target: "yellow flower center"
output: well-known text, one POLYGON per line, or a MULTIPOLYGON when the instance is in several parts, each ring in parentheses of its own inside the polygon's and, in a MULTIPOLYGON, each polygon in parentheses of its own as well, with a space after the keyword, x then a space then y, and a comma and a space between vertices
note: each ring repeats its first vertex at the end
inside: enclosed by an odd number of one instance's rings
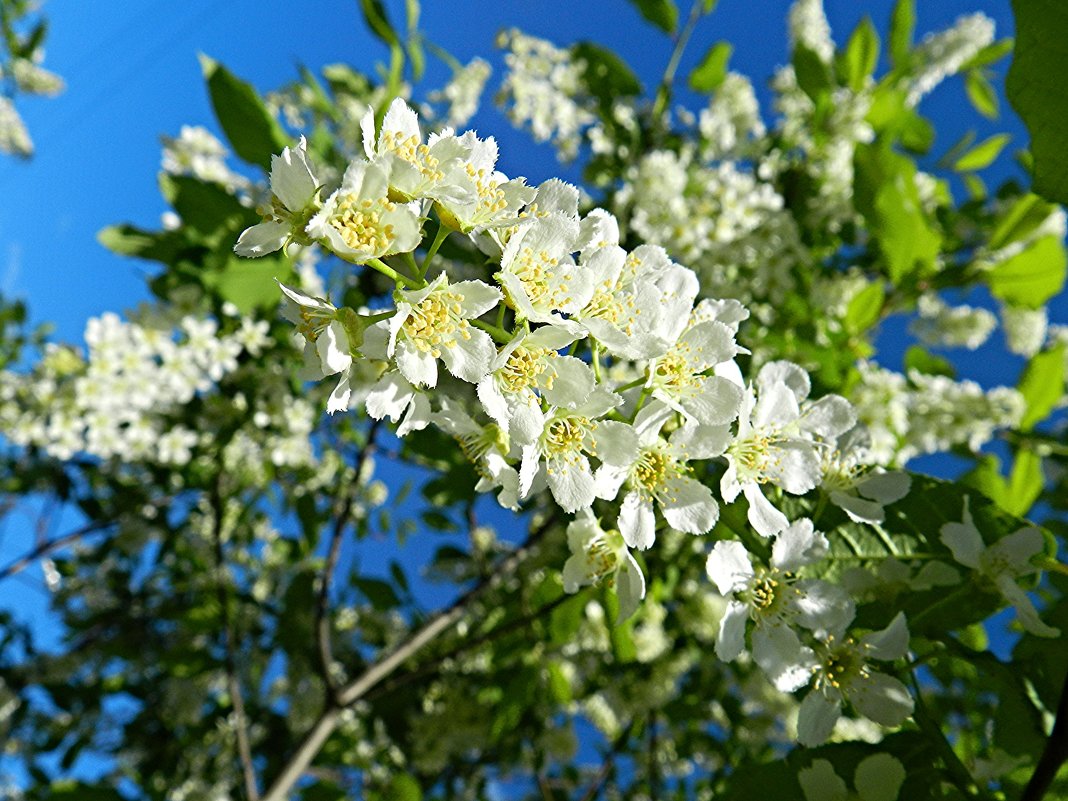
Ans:
POLYGON ((432 182, 440 181, 444 178, 444 174, 439 168, 439 160, 432 155, 428 146, 420 142, 418 137, 413 134, 406 136, 400 131, 385 132, 382 138, 381 149, 390 152, 416 167, 424 178, 432 182))
POLYGON ((521 281, 532 306, 543 311, 562 309, 570 305, 571 299, 567 282, 573 278, 569 271, 558 282, 554 273, 559 261, 543 250, 536 252, 529 247, 523 247, 517 254, 509 270, 521 281))
MULTIPOLYGON (((597 425, 586 417, 577 415, 558 419, 550 423, 542 437, 542 445, 543 451, 547 458, 558 458, 570 462, 576 461, 581 453, 586 447, 586 439, 596 429, 597 425)), ((593 448, 588 448, 592 454, 593 448)))
POLYGON ((644 449, 633 469, 631 475, 633 482, 643 489, 650 493, 655 494, 662 488, 665 481, 669 478, 681 475, 685 468, 672 456, 660 448, 653 447, 644 449))
POLYGON ((475 185, 478 200, 475 215, 476 220, 488 219, 508 208, 504 193, 500 188, 500 182, 494 178, 492 174, 488 174, 485 168, 476 168, 469 164, 466 167, 466 172, 473 181, 475 185))
POLYGON ((440 356, 442 347, 450 348, 456 346, 456 337, 470 339, 470 324, 460 316, 462 309, 462 296, 443 288, 432 293, 411 310, 401 327, 409 339, 420 351, 431 354, 435 358, 440 356))
POLYGON ((392 212, 396 208, 395 204, 385 199, 372 200, 368 199, 360 200, 353 194, 340 199, 334 212, 328 221, 336 229, 347 246, 355 250, 365 250, 377 254, 387 254, 395 239, 393 225, 383 224, 381 219, 384 212, 392 212))
POLYGON ((547 348, 536 348, 528 349, 520 345, 510 355, 508 360, 498 375, 507 389, 513 392, 518 392, 538 385, 543 379, 545 388, 551 389, 556 376, 555 371, 546 360, 558 356, 556 352, 547 348))
POLYGON ((692 349, 688 344, 681 342, 657 361, 653 379, 655 385, 674 394, 682 394, 699 389, 700 385, 689 357, 692 349))

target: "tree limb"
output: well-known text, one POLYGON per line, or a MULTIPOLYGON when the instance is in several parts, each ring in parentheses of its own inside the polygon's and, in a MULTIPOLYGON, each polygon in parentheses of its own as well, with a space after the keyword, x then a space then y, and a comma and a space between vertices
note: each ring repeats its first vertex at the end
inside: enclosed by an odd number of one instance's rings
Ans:
POLYGON ((351 490, 346 491, 340 509, 335 517, 317 597, 315 626, 320 669, 330 704, 336 703, 337 686, 331 672, 334 664, 330 615, 330 593, 333 577, 339 560, 344 531, 350 519, 359 485, 359 477, 364 465, 375 449, 375 438, 381 421, 374 420, 368 428, 367 439, 357 455, 354 466, 356 479, 351 490))
POLYGON ((1023 793, 1020 797, 1020 801, 1040 801, 1044 798, 1062 765, 1068 760, 1068 672, 1066 674, 1057 709, 1054 726, 1032 775, 1023 793))
POLYGON ((303 774, 337 726, 342 709, 358 701, 369 691, 425 646, 458 622, 466 613, 468 605, 509 576, 550 528, 553 521, 550 519, 532 531, 524 543, 501 561, 492 575, 484 579, 446 608, 432 617, 406 641, 366 669, 362 674, 340 688, 337 694, 337 703, 327 707, 302 739, 294 753, 262 797, 262 801, 285 801, 289 792, 303 774))

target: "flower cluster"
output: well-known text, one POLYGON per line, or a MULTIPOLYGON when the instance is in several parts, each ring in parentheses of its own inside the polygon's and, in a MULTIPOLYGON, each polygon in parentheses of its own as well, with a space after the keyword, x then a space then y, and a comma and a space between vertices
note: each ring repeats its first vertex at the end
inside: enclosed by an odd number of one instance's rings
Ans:
POLYGON ((747 382, 734 358, 745 351, 735 339, 749 311, 737 300, 698 299, 699 278, 656 246, 622 247, 617 219, 599 208, 580 214, 578 189, 554 179, 534 188, 496 171, 494 141, 448 131, 424 136, 414 111, 398 99, 376 130, 370 110, 364 124, 364 157, 351 161, 337 190, 321 187, 304 141, 275 158, 271 176, 273 202, 265 220, 242 234, 235 248, 246 256, 279 248, 288 240, 314 244, 344 260, 380 272, 396 283, 391 297, 356 311, 283 285, 287 315, 304 341, 307 377, 337 376, 328 409, 335 413, 361 403, 372 418, 392 420, 399 436, 433 425, 454 438, 479 475, 478 487, 513 509, 536 493, 546 492, 563 513, 575 516, 567 530, 571 556, 562 569, 565 589, 602 584, 615 588, 622 617, 635 612, 647 588, 637 553, 651 548, 662 531, 707 535, 719 520, 721 503, 745 496, 750 524, 773 548, 766 567, 738 541, 718 541, 707 563, 710 578, 729 601, 715 648, 729 661, 742 654, 751 622, 753 657, 779 689, 798 690, 812 680, 800 731, 806 743, 825 740, 845 700, 874 721, 897 726, 911 711, 911 699, 897 680, 865 667, 869 659, 899 659, 909 641, 903 617, 885 631, 849 637, 855 603, 844 590, 823 580, 797 578, 797 572, 827 555, 827 538, 806 518, 791 521, 777 502, 785 494, 802 495, 819 488, 856 522, 879 523, 885 506, 908 493, 907 476, 881 471, 851 403, 835 394, 813 399, 808 373, 789 361, 769 361, 747 382), (491 260, 482 276, 458 278, 436 252, 449 236, 477 248, 491 260))

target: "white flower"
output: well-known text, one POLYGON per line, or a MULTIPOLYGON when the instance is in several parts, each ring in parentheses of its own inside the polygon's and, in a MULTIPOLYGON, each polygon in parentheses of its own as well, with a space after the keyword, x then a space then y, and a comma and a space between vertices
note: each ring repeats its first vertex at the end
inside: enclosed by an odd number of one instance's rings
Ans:
POLYGON ((285 147, 280 155, 273 155, 270 178, 272 197, 271 208, 264 213, 264 221, 245 230, 240 236, 234 248, 236 254, 247 257, 258 257, 278 250, 290 239, 305 240, 303 230, 312 216, 318 209, 318 196, 319 185, 308 162, 306 141, 302 136, 296 148, 285 147))
POLYGON ((402 98, 395 98, 385 114, 376 142, 373 109, 369 107, 361 121, 364 150, 369 161, 384 163, 389 179, 390 198, 406 202, 422 198, 448 198, 460 203, 472 201, 474 194, 474 187, 465 169, 466 159, 470 151, 470 140, 462 141, 449 130, 433 135, 424 144, 416 114, 402 98))
POLYGON ((499 487, 498 501, 503 506, 514 510, 518 509, 519 476, 516 470, 507 462, 510 447, 508 434, 496 424, 480 425, 453 399, 446 397, 442 401, 442 410, 433 415, 433 421, 456 439, 462 452, 474 466, 480 478, 475 491, 484 492, 499 487))
POLYGON ((371 388, 366 397, 366 409, 369 416, 379 420, 387 417, 394 423, 400 423, 396 432, 401 438, 412 431, 424 429, 429 423, 431 418, 431 403, 424 393, 417 390, 396 370, 391 370, 383 375, 371 388))
POLYGON ((910 324, 909 331, 926 344, 935 347, 961 347, 971 350, 977 349, 987 340, 997 324, 997 317, 987 309, 963 305, 952 307, 947 305, 936 294, 926 294, 920 297, 918 304, 919 316, 910 324))
POLYGON ((908 474, 900 471, 885 471, 869 468, 868 434, 864 426, 856 426, 840 436, 833 450, 824 448, 823 472, 821 486, 835 505, 844 510, 852 521, 866 523, 882 523, 885 517, 884 506, 895 502, 906 496, 912 483, 908 474))
MULTIPOLYGON (((907 774, 901 762, 890 754, 878 753, 867 757, 858 763, 854 777, 854 785, 858 801, 896 801, 907 774)), ((807 801, 848 801, 851 797, 844 781, 836 774, 832 763, 823 759, 816 759, 810 766, 799 771, 798 779, 807 801)))
POLYGON ((702 321, 688 328, 677 342, 663 355, 650 364, 646 387, 651 391, 651 395, 685 417, 704 425, 723 425, 731 422, 738 416, 742 398, 742 390, 727 378, 705 374, 720 364, 731 361, 740 351, 734 340, 734 333, 724 324, 714 321, 702 321))
POLYGON ((577 267, 571 257, 579 232, 578 221, 562 214, 552 214, 546 217, 536 218, 510 237, 501 258, 501 270, 494 276, 505 291, 508 304, 515 310, 517 318, 535 322, 563 324, 560 314, 573 314, 585 306, 594 293, 595 274, 577 267))
POLYGON ((550 409, 538 439, 523 447, 520 475, 520 489, 524 498, 530 491, 543 463, 549 489, 557 503, 565 512, 572 513, 591 506, 595 498, 595 483, 588 456, 595 456, 604 464, 621 469, 633 462, 637 453, 637 437, 632 428, 624 423, 599 419, 621 403, 617 395, 597 387, 586 402, 573 409, 550 409))
POLYGON ((439 197, 435 206, 442 223, 453 229, 468 234, 498 225, 510 225, 521 207, 529 203, 535 195, 536 189, 526 186, 522 178, 509 180, 505 175, 495 169, 498 152, 496 141, 491 137, 481 141, 473 132, 467 131, 458 140, 469 151, 462 169, 474 192, 463 197, 439 197))
POLYGON ((392 254, 413 251, 421 241, 420 221, 414 209, 409 205, 388 200, 389 178, 387 167, 382 164, 356 160, 351 163, 345 173, 340 188, 329 197, 322 209, 308 222, 306 233, 346 260, 357 263, 392 254))
POLYGON ((568 525, 567 532, 568 544, 572 554, 565 563, 562 576, 565 592, 576 593, 581 586, 606 584, 615 589, 619 600, 618 622, 631 616, 645 596, 645 581, 642 573, 619 532, 615 530, 605 531, 589 509, 582 511, 576 519, 568 525))
POLYGON ((521 443, 532 442, 541 432, 543 418, 538 394, 552 406, 573 408, 586 401, 594 388, 595 378, 588 365, 575 357, 559 355, 558 350, 578 339, 578 334, 553 326, 543 326, 528 334, 521 334, 502 347, 490 366, 490 373, 478 383, 478 397, 488 414, 521 443))
POLYGON ((477 112, 484 87, 491 73, 491 66, 481 58, 475 58, 467 65, 455 70, 451 81, 439 92, 431 92, 430 97, 431 101, 436 102, 443 100, 448 102, 447 124, 453 126, 462 126, 477 112))
POLYGON ((881 725, 891 727, 899 726, 912 712, 914 703, 907 688, 897 679, 869 668, 869 660, 891 661, 903 657, 908 649, 909 636, 904 614, 899 612, 885 629, 865 635, 858 641, 850 637, 843 640, 833 635, 820 647, 813 688, 801 703, 798 719, 798 741, 804 746, 816 746, 826 741, 840 716, 842 703, 847 700, 864 716, 881 725))
POLYGON ((349 371, 352 365, 352 344, 344 326, 338 318, 338 310, 330 303, 320 298, 314 298, 278 283, 288 302, 283 315, 296 325, 297 330, 305 339, 305 365, 308 369, 308 378, 319 378, 340 373, 342 377, 328 400, 328 412, 347 410, 351 392, 349 371))
POLYGON ((792 626, 797 625, 818 632, 839 631, 853 618, 853 603, 841 588, 816 579, 796 580, 795 571, 822 558, 829 546, 824 535, 814 530, 811 520, 801 518, 779 534, 773 546, 770 567, 755 569, 744 545, 737 541, 721 541, 716 543, 706 562, 706 571, 721 594, 731 600, 721 621, 716 646, 716 655, 725 661, 734 661, 743 651, 747 620, 753 620, 752 649, 754 658, 778 689, 789 693, 808 683, 815 661, 813 652, 801 642, 792 626))
POLYGON ((730 503, 742 492, 749 503, 748 517, 755 530, 763 536, 774 534, 786 527, 789 520, 764 497, 761 484, 771 483, 792 494, 803 494, 818 486, 821 476, 821 463, 814 436, 833 438, 855 425, 855 417, 848 402, 838 396, 828 396, 802 407, 810 388, 808 374, 790 362, 772 362, 765 365, 758 374, 756 383, 759 394, 751 386, 743 397, 737 437, 727 449, 728 468, 721 481, 721 495, 730 503))
POLYGON ((395 359, 402 374, 415 385, 435 387, 438 379, 437 358, 441 359, 453 375, 467 382, 476 383, 488 372, 496 350, 488 334, 470 325, 469 320, 486 313, 501 300, 501 292, 479 281, 465 281, 450 285, 442 272, 429 286, 419 290, 398 290, 396 294, 398 301, 397 312, 389 321, 388 356, 395 359))
POLYGON ((1058 637, 1061 631, 1043 622, 1030 599, 1017 582, 1018 578, 1038 572, 1042 569, 1031 562, 1045 552, 1046 542, 1040 530, 1033 527, 1024 528, 999 540, 990 546, 986 546, 973 520, 969 506, 969 499, 965 495, 962 523, 945 523, 941 529, 941 540, 951 550, 957 562, 976 571, 994 587, 1016 610, 1021 625, 1032 634, 1043 637, 1058 637))
POLYGON ((676 341, 687 323, 699 287, 696 276, 691 270, 673 263, 662 248, 646 245, 640 246, 630 254, 615 245, 597 247, 582 263, 582 269, 594 275, 595 292, 583 308, 573 315, 612 354, 631 360, 655 358, 663 355, 676 341))
POLYGON ((691 534, 705 534, 714 527, 719 515, 718 505, 710 489, 688 474, 687 461, 694 459, 708 459, 722 454, 730 438, 729 426, 707 426, 691 423, 674 431, 666 442, 660 435, 661 428, 674 413, 669 407, 655 402, 641 411, 635 421, 639 449, 633 462, 625 467, 602 466, 596 475, 598 496, 607 500, 614 499, 624 481, 628 489, 620 509, 618 525, 628 546, 645 550, 653 544, 656 527, 653 506, 654 499, 668 524, 674 529, 691 534))

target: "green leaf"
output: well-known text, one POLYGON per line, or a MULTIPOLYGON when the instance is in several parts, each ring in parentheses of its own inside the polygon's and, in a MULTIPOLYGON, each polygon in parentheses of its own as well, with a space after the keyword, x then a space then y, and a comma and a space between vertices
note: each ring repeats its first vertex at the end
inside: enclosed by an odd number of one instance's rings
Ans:
POLYGON ((865 85, 867 78, 873 74, 878 61, 880 42, 878 34, 869 17, 865 16, 853 31, 844 51, 837 56, 835 65, 840 82, 855 92, 860 91, 865 85))
POLYGON ((1011 139, 1010 134, 997 134, 988 138, 971 148, 956 160, 954 167, 958 172, 971 172, 984 169, 994 162, 1011 139))
POLYGON ((886 298, 886 292, 881 281, 873 281, 857 293, 849 302, 843 322, 846 330, 851 334, 862 334, 878 322, 883 310, 883 302, 886 298))
POLYGON ((999 98, 996 90, 983 72, 977 68, 967 72, 965 79, 965 86, 968 97, 974 108, 985 117, 992 120, 997 119, 1000 111, 999 98))
POLYGON ((1065 346, 1062 342, 1055 347, 1035 355, 1030 361, 1021 378, 1018 388, 1026 402, 1026 411, 1020 423, 1020 430, 1028 431, 1047 417, 1064 395, 1065 385, 1065 346))
POLYGON ((710 14, 715 9, 717 5, 719 0, 703 0, 703 5, 702 10, 703 14, 710 14))
POLYGON ((391 23, 381 0, 360 0, 360 7, 365 20, 372 33, 386 44, 392 47, 401 45, 396 31, 391 23))
POLYGON ((272 155, 281 151, 288 143, 288 139, 276 120, 268 111, 257 93, 250 84, 236 77, 223 66, 203 53, 200 60, 215 115, 233 150, 243 160, 269 170, 272 155))
POLYGON ((979 458, 975 467, 960 479, 963 484, 973 487, 1006 510, 1009 504, 1008 493, 1008 485, 1000 470, 1000 461, 995 455, 986 454, 979 458))
POLYGON ((1022 449, 1017 454, 1009 477, 1007 499, 1002 505, 1009 513, 1025 517, 1043 490, 1044 476, 1042 469, 1042 458, 1032 450, 1022 449))
POLYGON ((609 50, 589 42, 580 42, 572 47, 572 54, 575 59, 584 62, 583 81, 588 91, 604 105, 611 106, 616 98, 623 96, 635 96, 642 93, 641 83, 625 62, 609 50))
POLYGON ((816 52, 802 45, 797 45, 794 51, 792 60, 799 87, 816 103, 834 87, 831 70, 828 64, 824 62, 816 52))
POLYGON ((994 64, 1013 52, 1014 41, 1009 37, 996 41, 985 47, 961 67, 966 70, 973 70, 994 64))
POLYGON ((1014 58, 1007 79, 1007 95, 1010 103, 1023 120, 1031 136, 1031 149, 1034 159, 1034 191, 1051 200, 1063 203, 1068 202, 1068 160, 1064 157, 1068 148, 1068 95, 1063 91, 1068 79, 1068 7, 1060 0, 1012 0, 1016 29, 1014 58))
POLYGON ((391 585, 386 581, 371 577, 361 576, 363 577, 352 577, 351 584, 365 596, 375 610, 380 611, 387 611, 400 605, 400 601, 391 585))
POLYGON ((916 20, 915 15, 915 0, 898 0, 893 10, 890 23, 889 36, 889 48, 892 62, 895 68, 899 68, 905 65, 909 59, 916 20))
POLYGON ((1012 243, 1025 240, 1055 211, 1056 206, 1046 202, 1037 195, 1029 193, 1018 198, 998 221, 990 238, 989 247, 993 250, 999 250, 1012 243))
POLYGON ((673 0, 630 0, 631 4, 636 6, 643 17, 657 27, 669 34, 674 34, 678 21, 678 10, 673 0))
POLYGON ((1037 309, 1058 294, 1064 286, 1068 261, 1063 244, 1057 236, 1051 235, 1041 238, 1024 250, 994 267, 987 275, 987 282, 993 295, 1011 305, 1037 309))
POLYGON ((904 279, 915 274, 928 274, 936 270, 936 259, 941 249, 941 236, 928 220, 921 206, 915 181, 916 167, 911 159, 892 150, 883 143, 858 146, 855 155, 855 201, 858 210, 867 220, 886 265, 888 276, 896 286, 904 279))
POLYGON ((165 174, 160 176, 161 190, 185 224, 200 234, 210 235, 221 229, 237 227, 242 223, 250 225, 258 221, 257 216, 220 185, 205 182, 191 176, 174 176, 165 174))
POLYGON ((906 371, 915 370, 926 375, 940 375, 954 378, 956 373, 952 363, 945 358, 931 354, 919 345, 912 345, 907 350, 904 359, 904 366, 906 371))
POLYGON ((408 774, 397 774, 392 777, 385 791, 372 791, 368 793, 368 801, 422 801, 423 795, 421 787, 417 780, 408 774))
POLYGON ((204 271, 201 275, 202 284, 215 291, 222 300, 231 302, 243 313, 249 313, 257 309, 270 309, 277 305, 280 298, 276 281, 288 282, 292 275, 292 268, 288 261, 277 257, 250 259, 231 257, 226 261, 221 269, 204 271))
POLYGON ((711 93, 717 90, 725 78, 728 70, 728 63, 733 51, 733 46, 726 42, 718 42, 710 47, 700 62, 689 75, 688 81, 690 88, 697 92, 711 93))

